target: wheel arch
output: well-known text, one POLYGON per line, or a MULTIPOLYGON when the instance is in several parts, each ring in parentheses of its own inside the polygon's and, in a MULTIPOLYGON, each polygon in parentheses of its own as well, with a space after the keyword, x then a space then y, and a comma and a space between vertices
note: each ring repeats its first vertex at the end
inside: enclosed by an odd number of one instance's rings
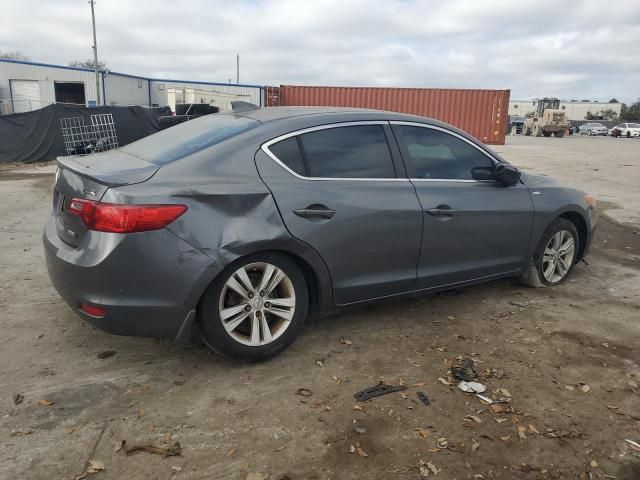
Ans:
POLYGON ((241 252, 233 252, 229 251, 219 252, 212 268, 200 280, 194 290, 190 303, 198 310, 209 286, 232 265, 241 263, 242 259, 250 255, 276 253, 284 255, 291 259, 301 270, 306 280, 309 293, 309 316, 313 318, 324 316, 333 310, 332 291, 332 284, 328 269, 319 255, 307 245, 296 241, 280 243, 260 242, 253 244, 245 244, 241 252))
POLYGON ((586 248, 588 232, 587 223, 583 215, 576 211, 566 211, 556 217, 565 219, 573 223, 578 233, 578 251, 576 257, 576 262, 583 258, 586 248))

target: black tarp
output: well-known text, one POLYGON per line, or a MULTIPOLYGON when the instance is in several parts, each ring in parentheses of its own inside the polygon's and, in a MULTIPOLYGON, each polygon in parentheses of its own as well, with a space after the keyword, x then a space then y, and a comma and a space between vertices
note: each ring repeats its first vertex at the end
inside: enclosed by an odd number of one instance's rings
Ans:
POLYGON ((90 115, 112 113, 119 145, 125 145, 155 132, 159 130, 158 117, 165 115, 171 115, 169 107, 159 108, 145 108, 137 106, 125 107, 97 107, 93 108, 77 107, 59 104, 53 104, 41 109, 29 112, 0 116, 0 163, 31 163, 52 160, 59 156, 66 154, 59 119, 69 117, 85 117, 85 123, 90 125, 90 115))

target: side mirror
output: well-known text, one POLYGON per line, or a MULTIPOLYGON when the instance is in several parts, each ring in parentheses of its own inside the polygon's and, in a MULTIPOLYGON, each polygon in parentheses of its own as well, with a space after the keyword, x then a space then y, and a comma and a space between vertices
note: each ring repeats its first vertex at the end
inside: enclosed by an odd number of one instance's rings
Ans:
POLYGON ((521 173, 518 168, 510 164, 506 163, 497 163, 494 168, 494 178, 499 182, 506 186, 513 186, 520 182, 521 177, 521 173))
POLYGON ((494 167, 475 167, 471 169, 472 178, 475 180, 480 180, 478 181, 487 180, 495 180, 494 171, 494 167))
POLYGON ((515 185, 520 181, 521 173, 516 167, 506 163, 499 163, 492 167, 476 167, 472 168, 471 173, 474 180, 484 181, 489 180, 495 180, 506 186, 511 186, 515 185))

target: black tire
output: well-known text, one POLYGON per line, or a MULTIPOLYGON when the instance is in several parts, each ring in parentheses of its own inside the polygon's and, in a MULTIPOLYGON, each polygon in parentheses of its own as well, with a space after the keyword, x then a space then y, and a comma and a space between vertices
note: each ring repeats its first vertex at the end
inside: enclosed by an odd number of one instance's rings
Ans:
POLYGON ((530 261, 528 266, 519 278, 520 282, 528 286, 535 288, 539 288, 559 285, 565 282, 570 275, 575 264, 578 251, 579 241, 578 233, 575 225, 569 220, 562 218, 557 218, 551 223, 542 236, 533 257, 530 261), (543 259, 545 248, 555 234, 563 230, 567 230, 572 236, 574 241, 574 252, 573 259, 565 275, 558 281, 552 282, 547 280, 543 273, 543 259))
POLYGON ((224 269, 205 291, 198 310, 198 320, 205 344, 210 348, 219 352, 235 360, 250 362, 259 362, 272 358, 286 349, 297 337, 302 331, 308 315, 309 301, 308 287, 304 274, 294 261, 284 254, 276 252, 262 252, 246 256, 237 260, 224 269), (291 281, 295 294, 295 307, 293 317, 285 331, 277 338, 267 345, 254 346, 244 345, 233 338, 224 328, 219 311, 220 298, 226 282, 239 268, 254 263, 267 263, 275 266, 283 271, 291 281))

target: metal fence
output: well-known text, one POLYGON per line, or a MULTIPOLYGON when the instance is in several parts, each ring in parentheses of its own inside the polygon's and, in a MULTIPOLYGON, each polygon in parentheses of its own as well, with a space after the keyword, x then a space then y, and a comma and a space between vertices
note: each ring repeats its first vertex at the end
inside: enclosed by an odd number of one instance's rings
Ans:
POLYGON ((114 149, 118 147, 118 141, 112 114, 96 114, 90 116, 90 124, 85 123, 86 117, 78 117, 60 118, 60 124, 67 155, 82 155, 114 149))

